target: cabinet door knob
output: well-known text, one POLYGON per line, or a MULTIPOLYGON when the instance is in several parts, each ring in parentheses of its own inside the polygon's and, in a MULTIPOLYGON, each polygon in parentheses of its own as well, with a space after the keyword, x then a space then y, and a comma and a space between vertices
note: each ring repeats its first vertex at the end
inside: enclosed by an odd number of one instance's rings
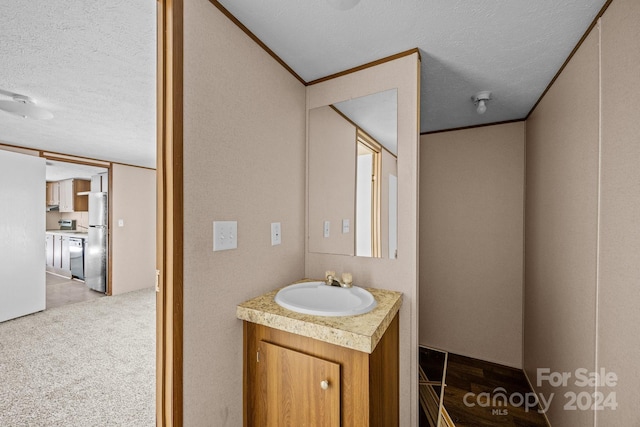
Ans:
POLYGON ((320 385, 323 390, 327 390, 329 388, 329 384, 328 380, 325 380, 321 381, 320 385))

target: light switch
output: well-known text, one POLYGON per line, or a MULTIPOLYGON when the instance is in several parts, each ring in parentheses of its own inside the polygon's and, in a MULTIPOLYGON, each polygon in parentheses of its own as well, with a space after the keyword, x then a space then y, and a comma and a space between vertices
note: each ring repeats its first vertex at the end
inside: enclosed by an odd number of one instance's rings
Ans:
POLYGON ((278 222, 274 223, 271 223, 271 245, 273 246, 282 244, 281 243, 281 224, 278 222))
POLYGON ((237 249, 237 221, 213 221, 213 251, 220 251, 232 249, 237 249))
POLYGON ((120 227, 124 227, 124 221, 123 219, 119 219, 118 222, 118 226, 120 227))
POLYGON ((330 237, 330 221, 324 221, 323 232, 323 236, 326 238, 330 237))
POLYGON ((343 219, 342 222, 342 233, 345 234, 349 233, 350 231, 350 223, 349 219, 343 219))

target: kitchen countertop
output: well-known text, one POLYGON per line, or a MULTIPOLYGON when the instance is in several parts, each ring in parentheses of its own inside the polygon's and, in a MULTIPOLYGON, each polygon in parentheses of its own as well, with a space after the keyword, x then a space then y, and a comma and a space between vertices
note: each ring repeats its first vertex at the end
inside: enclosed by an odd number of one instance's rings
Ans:
POLYGON ((55 234, 78 238, 84 238, 84 239, 88 238, 88 232, 73 230, 69 230, 49 229, 51 230, 46 230, 46 234, 55 234))
MULTIPOLYGON (((377 307, 368 313, 351 316, 331 317, 310 315, 299 313, 283 308, 275 302, 274 298, 279 289, 269 292, 238 305, 236 311, 237 318, 243 320, 333 344, 371 354, 380 340, 402 304, 402 292, 371 288, 365 288, 373 295, 377 302, 377 307)), ((297 283, 310 280, 302 280, 297 283)))

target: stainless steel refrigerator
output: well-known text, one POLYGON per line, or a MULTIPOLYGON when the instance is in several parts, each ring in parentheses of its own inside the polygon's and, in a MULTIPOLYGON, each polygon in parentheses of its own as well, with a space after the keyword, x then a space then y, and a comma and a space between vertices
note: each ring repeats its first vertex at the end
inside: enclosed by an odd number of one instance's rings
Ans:
POLYGON ((88 235, 84 252, 85 268, 85 284, 92 289, 101 292, 106 292, 107 250, 108 215, 107 202, 107 193, 101 192, 92 192, 88 194, 89 201, 88 206, 89 225, 88 230, 88 235))

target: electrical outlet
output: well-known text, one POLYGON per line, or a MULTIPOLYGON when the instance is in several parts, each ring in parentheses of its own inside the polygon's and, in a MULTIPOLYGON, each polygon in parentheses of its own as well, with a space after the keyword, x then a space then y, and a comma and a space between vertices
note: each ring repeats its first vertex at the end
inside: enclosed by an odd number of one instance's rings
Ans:
POLYGON ((271 245, 273 246, 282 244, 281 243, 281 224, 278 222, 274 223, 271 223, 271 245))
POLYGON ((324 239, 330 237, 330 221, 324 221, 323 232, 324 239))
POLYGON ((213 221, 213 251, 220 251, 233 249, 237 249, 237 221, 213 221))

